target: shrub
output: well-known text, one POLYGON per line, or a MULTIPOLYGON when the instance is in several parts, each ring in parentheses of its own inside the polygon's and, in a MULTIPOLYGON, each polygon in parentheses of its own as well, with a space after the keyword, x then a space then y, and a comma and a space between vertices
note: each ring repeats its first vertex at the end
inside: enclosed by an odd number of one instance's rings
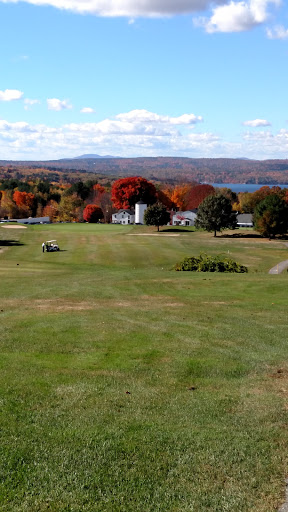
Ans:
POLYGON ((247 267, 238 263, 230 258, 219 255, 213 256, 209 256, 201 253, 199 257, 189 257, 185 258, 182 262, 178 263, 174 266, 174 270, 179 271, 213 272, 238 273, 247 273, 248 271, 247 267))

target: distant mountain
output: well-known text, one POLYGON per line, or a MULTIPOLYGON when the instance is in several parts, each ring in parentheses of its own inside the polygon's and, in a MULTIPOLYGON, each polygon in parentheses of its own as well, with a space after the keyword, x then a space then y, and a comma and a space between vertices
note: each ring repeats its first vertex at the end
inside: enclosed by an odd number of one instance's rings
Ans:
POLYGON ((90 159, 88 158, 96 159, 101 158, 117 158, 117 157, 109 155, 103 155, 103 156, 96 154, 86 154, 72 158, 75 159, 90 159))

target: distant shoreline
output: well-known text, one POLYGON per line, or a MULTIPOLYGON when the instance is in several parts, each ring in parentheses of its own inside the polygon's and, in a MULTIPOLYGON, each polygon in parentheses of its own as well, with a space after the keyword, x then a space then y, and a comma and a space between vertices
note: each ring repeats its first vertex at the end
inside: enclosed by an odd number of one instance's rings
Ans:
POLYGON ((281 188, 288 188, 288 184, 256 184, 234 183, 212 183, 212 186, 222 188, 226 187, 231 189, 232 191, 237 193, 242 192, 254 192, 264 186, 272 187, 274 186, 278 186, 281 188))

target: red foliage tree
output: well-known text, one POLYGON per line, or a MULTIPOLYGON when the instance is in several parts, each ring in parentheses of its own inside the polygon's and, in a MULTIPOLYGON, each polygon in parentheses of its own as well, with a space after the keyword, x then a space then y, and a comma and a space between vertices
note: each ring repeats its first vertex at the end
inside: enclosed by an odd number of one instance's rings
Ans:
POLYGON ((190 209, 198 208, 199 206, 206 197, 213 195, 215 195, 215 190, 213 186, 208 184, 198 184, 200 185, 193 186, 187 196, 187 209, 192 210, 190 209))
POLYGON ((119 209, 124 208, 129 208, 133 207, 140 199, 149 205, 154 203, 157 199, 157 193, 154 184, 150 182, 144 178, 140 177, 130 177, 116 180, 113 184, 111 192, 111 198, 114 206, 119 209))
POLYGON ((105 188, 101 185, 100 184, 96 184, 94 185, 93 186, 93 190, 98 193, 103 193, 105 192, 105 188))
POLYGON ((103 213, 101 208, 96 205, 92 204, 88 204, 85 208, 83 212, 83 219, 88 222, 90 223, 97 222, 101 219, 103 218, 103 213))

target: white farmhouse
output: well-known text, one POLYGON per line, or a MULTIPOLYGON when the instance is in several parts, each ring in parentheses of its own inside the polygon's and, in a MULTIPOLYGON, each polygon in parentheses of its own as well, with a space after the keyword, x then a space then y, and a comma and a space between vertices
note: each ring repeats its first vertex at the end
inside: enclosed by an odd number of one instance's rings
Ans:
POLYGON ((184 212, 179 211, 174 214, 172 218, 172 225, 175 226, 194 226, 197 215, 197 209, 193 209, 193 210, 184 211, 184 212))
POLYGON ((134 211, 127 209, 121 209, 116 213, 112 214, 112 223, 117 224, 125 224, 123 225, 133 224, 135 221, 135 216, 134 211))

